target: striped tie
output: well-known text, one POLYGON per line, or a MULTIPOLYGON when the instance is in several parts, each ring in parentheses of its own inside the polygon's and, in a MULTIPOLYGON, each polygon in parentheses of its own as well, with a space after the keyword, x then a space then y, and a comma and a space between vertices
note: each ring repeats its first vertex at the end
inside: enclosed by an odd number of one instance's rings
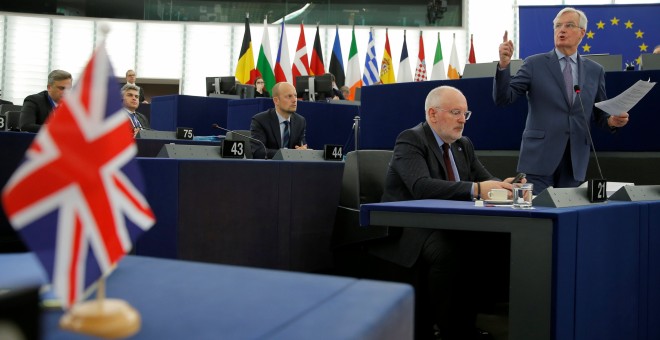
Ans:
POLYGON ((285 121, 283 122, 284 126, 284 129, 282 139, 282 147, 285 148, 289 148, 290 138, 289 125, 289 121, 285 121))
POLYGON ((141 125, 135 114, 136 113, 129 113, 129 118, 131 119, 134 128, 141 128, 141 125))

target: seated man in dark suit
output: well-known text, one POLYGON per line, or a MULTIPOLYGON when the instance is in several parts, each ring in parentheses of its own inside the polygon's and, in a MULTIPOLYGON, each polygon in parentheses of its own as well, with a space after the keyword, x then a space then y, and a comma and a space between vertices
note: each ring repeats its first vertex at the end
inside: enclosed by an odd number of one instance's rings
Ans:
POLYGON ((267 150, 264 150, 262 145, 254 141, 251 142, 254 159, 273 158, 278 149, 283 148, 308 149, 305 138, 306 128, 306 122, 305 118, 295 112, 297 107, 297 94, 294 86, 285 82, 279 82, 272 89, 272 96, 275 108, 256 114, 252 119, 250 128, 252 137, 263 142, 267 150))
POLYGON ((126 84, 121 88, 121 92, 123 101, 123 107, 127 114, 132 127, 133 136, 137 135, 138 132, 143 129, 149 129, 149 122, 145 115, 136 111, 140 103, 139 100, 139 87, 133 84, 126 84))
MULTIPOLYGON (((466 99, 458 89, 448 86, 442 86, 431 90, 425 101, 426 122, 404 131, 397 137, 391 162, 387 173, 383 197, 384 202, 422 199, 469 200, 485 197, 492 188, 512 189, 512 177, 502 182, 487 171, 476 156, 472 142, 461 134, 470 115, 466 99)), ((484 258, 478 258, 482 250, 480 246, 498 242, 491 239, 491 233, 475 233, 458 231, 417 228, 390 228, 389 236, 368 246, 373 255, 407 268, 417 265, 423 275, 422 284, 417 293, 424 297, 424 304, 429 304, 423 314, 416 316, 430 319, 426 329, 418 330, 418 336, 431 335, 434 323, 442 339, 488 339, 490 335, 475 328, 476 313, 475 296, 478 291, 474 283, 490 282, 490 277, 480 277, 481 272, 475 266, 484 258)))
POLYGON ((54 70, 48 75, 47 90, 36 94, 31 95, 25 98, 21 111, 19 124, 21 131, 37 132, 46 121, 51 112, 55 109, 63 97, 66 90, 72 88, 72 77, 70 73, 62 70, 54 70))

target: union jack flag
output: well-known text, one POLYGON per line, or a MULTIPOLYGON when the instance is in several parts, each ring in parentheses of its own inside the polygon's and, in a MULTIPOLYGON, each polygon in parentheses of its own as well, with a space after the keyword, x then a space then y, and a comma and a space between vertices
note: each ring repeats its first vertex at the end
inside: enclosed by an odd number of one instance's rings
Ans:
POLYGON ((94 52, 80 79, 43 126, 27 151, 23 162, 9 180, 2 193, 3 206, 12 225, 39 259, 49 276, 55 293, 66 309, 83 298, 85 291, 100 277, 109 275, 114 266, 131 248, 138 236, 154 224, 155 217, 142 193, 143 185, 138 166, 134 158, 137 152, 127 115, 122 110, 119 86, 113 74, 104 43, 101 43, 94 52))

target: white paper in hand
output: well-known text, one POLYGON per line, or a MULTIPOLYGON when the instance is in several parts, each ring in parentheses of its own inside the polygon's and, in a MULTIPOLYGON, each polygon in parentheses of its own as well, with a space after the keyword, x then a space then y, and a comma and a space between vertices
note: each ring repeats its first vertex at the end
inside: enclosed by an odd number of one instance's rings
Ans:
POLYGON ((617 96, 607 100, 595 103, 596 107, 614 116, 620 116, 622 113, 627 112, 639 102, 653 87, 657 83, 648 81, 639 80, 632 86, 617 96))

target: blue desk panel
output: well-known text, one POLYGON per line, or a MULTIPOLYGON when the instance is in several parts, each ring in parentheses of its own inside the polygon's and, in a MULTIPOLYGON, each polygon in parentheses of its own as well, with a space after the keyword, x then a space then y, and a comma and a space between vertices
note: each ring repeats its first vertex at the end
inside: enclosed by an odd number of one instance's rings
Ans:
MULTIPOLYGON (((403 284, 337 277, 158 259, 127 255, 107 280, 107 297, 124 299, 141 313, 142 328, 132 339, 413 339, 413 289, 403 284)), ((38 266, 32 253, 0 255, 0 267, 3 273, 37 272, 34 268, 38 266)), ((60 330, 58 326, 62 311, 50 310, 43 315, 43 339, 89 339, 89 337, 60 330)), ((2 277, 0 283, 7 282, 9 278, 2 277)))
POLYGON ((232 100, 228 102, 227 125, 222 127, 232 130, 250 130, 251 118, 256 114, 267 110, 274 107, 273 98, 256 98, 252 99, 232 100))
MULTIPOLYGON (((448 85, 456 87, 464 93, 473 115, 465 127, 464 134, 472 139, 477 150, 519 150, 521 138, 527 114, 527 98, 519 98, 514 104, 501 108, 495 106, 492 97, 493 77, 455 80, 418 82, 362 87, 361 110, 362 125, 361 136, 361 149, 392 149, 399 133, 425 120, 424 103, 429 91, 437 86, 448 85)), ((629 124, 614 135, 600 128, 593 128, 593 138, 597 151, 660 151, 660 139, 649 137, 656 135, 656 129, 660 124, 656 98, 660 98, 660 86, 655 86, 630 112, 631 118, 629 124)), ((660 71, 636 71, 632 72, 606 72, 607 93, 609 98, 616 96, 639 80, 657 81, 660 77, 660 71)))
POLYGON ((642 263, 642 268, 648 268, 648 283, 646 287, 648 291, 648 299, 643 301, 647 302, 642 311, 648 311, 648 317, 644 320, 648 327, 648 334, 647 339, 660 339, 660 323, 657 321, 660 320, 660 202, 642 202, 644 210, 647 214, 647 233, 648 237, 641 239, 642 244, 646 246, 649 256, 647 261, 642 263))
MULTIPOLYGON (((660 285, 651 281, 647 292, 646 286, 649 269, 641 264, 648 261, 648 248, 644 245, 646 224, 655 213, 645 219, 644 204, 624 202, 614 202, 562 209, 537 207, 533 210, 518 210, 507 207, 475 207, 472 202, 431 200, 365 204, 361 210, 361 225, 380 225, 384 217, 389 217, 389 225, 411 227, 418 223, 418 227, 510 232, 512 241, 510 311, 511 330, 510 339, 527 339, 526 333, 550 339, 646 339, 646 319, 652 315, 645 310, 647 296, 659 296, 660 285), (544 240, 537 237, 528 237, 528 232, 535 233, 542 220, 551 221, 552 229, 550 237, 545 239, 546 244, 538 243, 539 249, 550 247, 551 266, 539 272, 537 267, 544 267, 544 251, 537 252, 534 247, 519 251, 529 240, 544 240), (454 224, 430 225, 423 222, 436 215, 449 217, 454 224), (542 296, 549 293, 550 303, 545 306, 544 299, 529 301, 520 298, 542 296), (543 328, 549 325, 549 332, 527 328, 531 323, 543 328), (514 318, 516 314, 533 322, 522 325, 514 318), (380 213, 377 224, 372 222, 375 213, 380 213), (537 281, 539 276, 548 278, 550 282, 537 281), (547 315, 547 319, 538 319, 533 315, 547 315), (550 292, 544 291, 549 283, 550 292)), ((652 270, 651 274, 659 278, 659 270, 652 270)), ((657 252, 657 244, 650 247, 652 252, 657 252)), ((660 256, 650 257, 651 261, 658 261, 660 256)))
MULTIPOLYGON (((345 145, 353 133, 352 127, 354 122, 354 117, 359 115, 360 106, 318 102, 308 102, 302 101, 298 103, 297 112, 307 119, 307 131, 306 136, 309 147, 316 149, 323 149, 324 144, 330 144, 345 145)), ((353 150, 353 142, 350 142, 346 148, 344 153, 353 150)))
POLYGON ((171 131, 175 131, 177 127, 189 127, 193 128, 195 135, 201 136, 216 135, 220 134, 218 130, 211 127, 214 122, 221 126, 226 126, 227 120, 227 110, 230 99, 211 97, 203 97, 183 95, 168 95, 164 96, 153 97, 151 105, 151 128, 156 130, 171 131))
POLYGON ((329 268, 331 264, 330 242, 336 209, 338 203, 343 166, 342 162, 302 162, 250 160, 179 160, 143 158, 138 160, 146 177, 148 201, 154 206, 157 222, 152 231, 139 240, 136 249, 138 255, 155 256, 218 263, 304 271, 317 271, 329 268))

